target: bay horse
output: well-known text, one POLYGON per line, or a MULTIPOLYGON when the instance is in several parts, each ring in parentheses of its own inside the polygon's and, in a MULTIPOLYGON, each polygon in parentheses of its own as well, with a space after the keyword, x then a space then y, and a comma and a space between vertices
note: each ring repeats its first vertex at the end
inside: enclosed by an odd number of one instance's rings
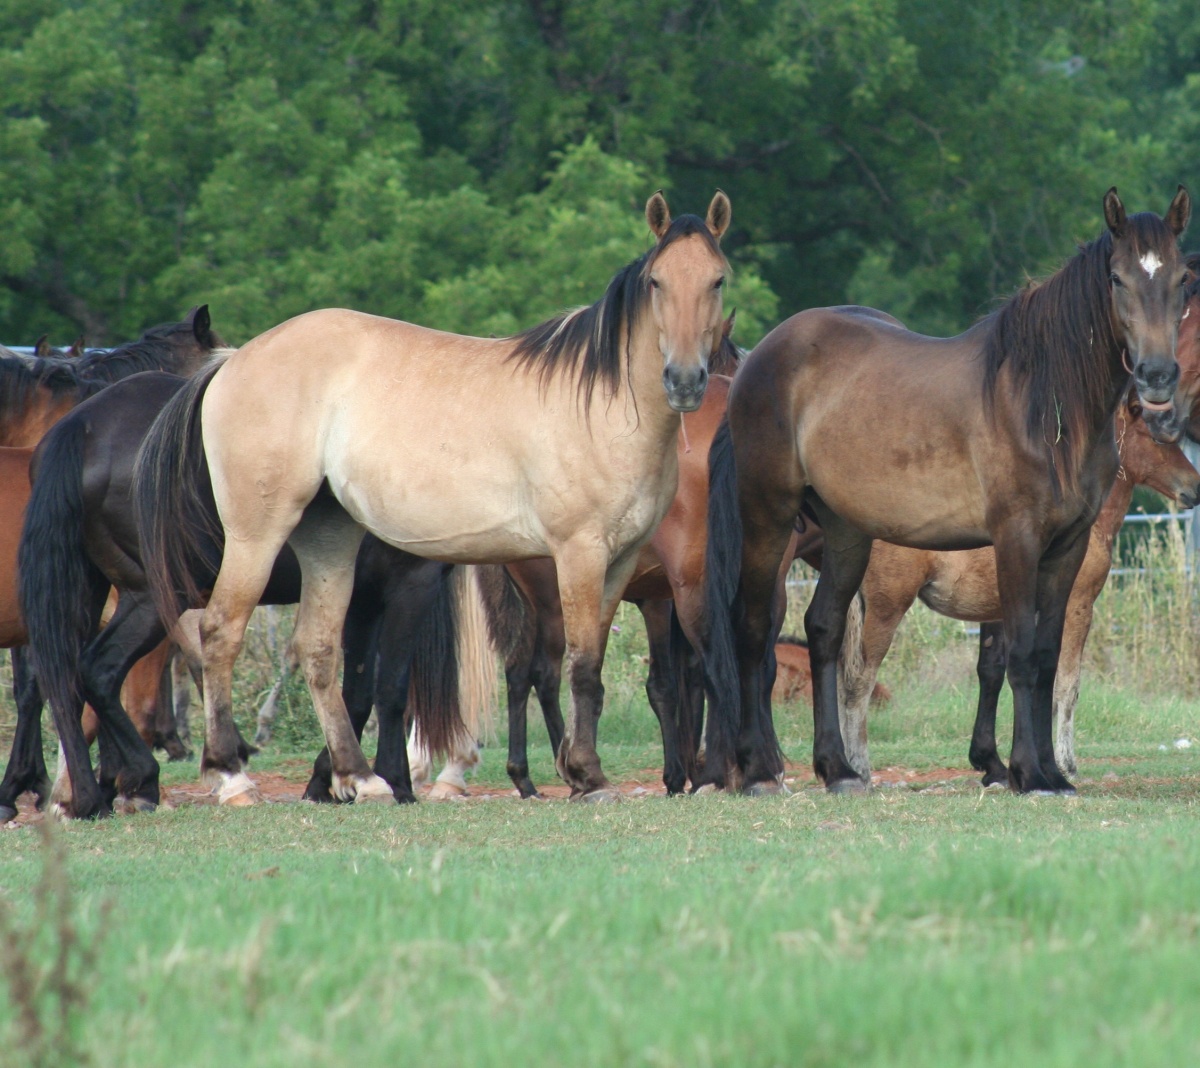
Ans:
POLYGON ((178 456, 204 454, 226 537, 221 568, 203 620, 206 739, 202 766, 206 775, 229 781, 244 775, 231 724, 231 673, 250 616, 280 548, 290 543, 304 575, 299 619, 293 639, 331 753, 334 794, 347 799, 392 794, 365 762, 337 687, 338 635, 351 593, 354 561, 364 530, 420 556, 461 563, 497 563, 551 555, 557 564, 570 666, 571 712, 556 764, 576 797, 599 800, 616 796, 596 753, 596 727, 604 696, 600 673, 610 620, 644 545, 669 506, 678 480, 675 444, 679 415, 699 408, 708 382, 707 360, 719 342, 723 284, 729 268, 718 244, 730 220, 730 201, 718 191, 704 220, 687 214, 673 221, 662 193, 650 197, 645 214, 656 245, 615 275, 602 299, 505 339, 468 338, 339 308, 298 316, 251 341, 170 403, 142 449, 137 494, 153 583, 168 614, 179 606, 177 591, 187 589, 186 566, 174 562, 189 555, 170 519, 187 509, 189 489, 178 477, 178 456))
MULTIPOLYGON (((870 765, 867 749, 867 701, 880 666, 901 620, 918 596, 931 609, 955 619, 982 623, 978 667, 980 696, 969 756, 972 766, 984 773, 983 785, 1007 784, 1007 770, 998 753, 995 734, 996 707, 1005 672, 1005 658, 995 551, 991 547, 955 552, 914 549, 879 541, 874 546, 861 588, 862 598, 852 604, 842 664, 842 732, 849 762, 864 779, 869 779, 870 765)), ((1084 648, 1091 625, 1094 603, 1108 579, 1117 534, 1122 526, 1136 485, 1146 485, 1188 509, 1200 502, 1200 476, 1177 444, 1156 444, 1142 418, 1137 395, 1131 391, 1117 412, 1115 429, 1121 467, 1089 534, 1085 557, 1070 592, 1054 689, 1055 755, 1059 768, 1071 775, 1077 771, 1074 743, 1074 720, 1084 648)), ((1188 303, 1194 314, 1200 310, 1199 300, 1188 303)), ((1200 364, 1196 354, 1188 364, 1200 364)))
POLYGON ((1168 409, 1180 374, 1174 352, 1188 275, 1176 243, 1190 217, 1190 199, 1181 185, 1164 218, 1150 213, 1127 215, 1115 188, 1104 196, 1105 231, 1044 283, 1030 285, 961 336, 945 340, 916 336, 886 314, 858 307, 815 309, 795 315, 771 332, 747 358, 731 389, 728 418, 711 451, 707 580, 711 635, 705 663, 711 700, 707 766, 737 785, 771 784, 782 771, 782 755, 771 735, 765 664, 777 576, 800 510, 811 513, 825 534, 824 566, 805 618, 814 678, 814 769, 832 793, 865 788, 846 756, 839 724, 836 668, 849 606, 861 583, 876 538, 922 550, 994 546, 1015 716, 1008 782, 1017 792, 1074 792, 1054 760, 1051 720, 1054 681, 1069 594, 1087 548, 1088 532, 1118 471, 1113 418, 1131 377, 1144 408, 1168 409))
MULTIPOLYGON (((699 730, 686 667, 703 643, 703 580, 708 448, 725 411, 730 376, 736 371, 742 353, 731 339, 736 316, 732 313, 722 325, 720 344, 709 359, 709 385, 699 410, 685 417, 677 436, 676 452, 679 474, 675 496, 665 517, 639 555, 633 575, 621 598, 637 605, 647 628, 650 667, 645 687, 650 705, 659 722, 664 748, 663 778, 669 794, 679 793, 694 773, 699 730), (673 635, 673 621, 687 641, 673 635)), ((556 569, 552 559, 522 561, 483 569, 481 578, 491 640, 505 661, 508 720, 508 773, 522 798, 540 796, 528 774, 527 707, 531 690, 536 691, 552 748, 556 753, 565 730, 559 701, 562 662, 566 643, 556 569)), ((454 769, 442 781, 454 785, 461 780, 461 769, 454 769)))
MULTIPOLYGON (((150 373, 128 378, 76 407, 49 432, 35 455, 38 466, 20 549, 21 596, 33 655, 65 751, 70 790, 54 796, 64 814, 86 817, 107 814, 119 796, 135 811, 152 809, 159 801, 157 761, 122 707, 121 691, 131 664, 155 649, 169 631, 153 603, 143 566, 132 496, 133 471, 138 448, 166 403, 183 389, 187 380, 170 374, 150 373), (85 697, 101 723, 101 781, 94 776, 79 713, 85 697), (117 612, 97 633, 103 603, 110 586, 119 592, 117 612)), ((348 621, 369 632, 373 600, 391 594, 418 620, 432 608, 451 610, 440 595, 450 565, 422 560, 367 538, 360 553, 358 586, 363 595, 352 603, 348 621)), ((405 672, 412 661, 418 698, 424 697, 423 728, 440 745, 447 748, 458 724, 456 649, 437 643, 441 635, 455 633, 449 622, 436 633, 410 635, 407 647, 388 649, 405 672)), ((394 736, 381 731, 376 767, 401 801, 412 800, 401 723, 394 736)), ((294 603, 300 595, 300 575, 295 556, 285 547, 262 594, 264 603, 294 603)), ((211 587, 220 558, 220 544, 208 544, 191 563, 193 583, 211 587)), ((311 800, 330 800, 328 759, 318 761, 305 796, 311 800)), ((358 643, 352 651, 346 686, 359 685, 366 653, 358 643)), ((240 805, 258 800, 253 788, 221 800, 240 805)), ((206 488, 202 470, 189 473, 202 497, 206 488)), ((250 749, 238 735, 238 746, 246 758, 250 749)), ((40 732, 40 720, 27 729, 40 732)))

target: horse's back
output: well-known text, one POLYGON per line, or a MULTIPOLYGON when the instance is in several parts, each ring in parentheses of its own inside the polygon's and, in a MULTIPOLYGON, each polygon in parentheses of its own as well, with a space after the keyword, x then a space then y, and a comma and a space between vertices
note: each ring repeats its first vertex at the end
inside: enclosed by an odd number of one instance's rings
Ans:
POLYGON ((980 487, 989 460, 979 344, 972 332, 949 339, 932 338, 909 331, 896 318, 872 309, 850 306, 806 310, 790 318, 765 338, 748 357, 735 382, 730 406, 759 409, 742 415, 742 420, 788 427, 804 484, 812 487, 837 514, 862 523, 876 537, 935 548, 964 548, 983 543, 984 516, 980 487), (971 532, 953 545, 940 545, 937 530, 971 532), (870 503, 882 498, 895 502, 887 509, 875 509, 870 503), (889 516, 885 525, 865 520, 868 514, 889 516), (739 403, 739 394, 754 398, 739 403))
POLYGON ((465 337, 346 309, 329 309, 301 315, 257 337, 229 358, 210 384, 201 411, 204 440, 219 502, 248 501, 247 524, 263 513, 254 496, 283 511, 302 509, 323 480, 354 519, 392 545, 423 556, 459 562, 497 562, 546 555, 557 538, 613 514, 639 529, 659 517, 667 505, 648 498, 642 487, 661 483, 662 462, 650 463, 636 437, 638 411, 625 397, 606 405, 599 393, 586 414, 574 374, 567 371, 546 378, 511 358, 515 340, 465 337), (245 454, 258 457, 253 484, 235 488, 232 480, 245 454))

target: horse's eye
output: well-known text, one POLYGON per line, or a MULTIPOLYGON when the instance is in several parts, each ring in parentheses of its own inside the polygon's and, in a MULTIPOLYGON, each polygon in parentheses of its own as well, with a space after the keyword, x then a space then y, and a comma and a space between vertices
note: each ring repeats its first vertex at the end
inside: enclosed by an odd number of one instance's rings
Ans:
POLYGON ((1113 285, 1120 288, 1123 284, 1120 278, 1116 272, 1110 272, 1110 281, 1113 285))
POLYGON ((655 290, 659 289, 659 283, 654 277, 650 277, 648 283, 650 289, 655 290))
POLYGON ((718 290, 722 289, 725 281, 724 277, 718 278, 714 284, 714 290, 718 290))

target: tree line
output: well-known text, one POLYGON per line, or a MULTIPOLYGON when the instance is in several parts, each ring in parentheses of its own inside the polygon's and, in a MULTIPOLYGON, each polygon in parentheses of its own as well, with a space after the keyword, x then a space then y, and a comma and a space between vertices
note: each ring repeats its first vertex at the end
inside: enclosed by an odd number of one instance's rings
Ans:
POLYGON ((812 305, 853 302, 884 308, 926 333, 957 333, 1029 275, 1050 269, 1101 228, 1100 197, 1114 183, 1131 209, 1164 210, 1177 182, 1196 182, 1199 22, 1180 0, 475 0, 153 0, 0 0, 0 339, 15 344, 45 333, 106 344, 207 301, 217 326, 235 343, 310 307, 344 305, 464 332, 500 335, 597 296, 613 271, 648 245, 640 204, 662 186, 675 210, 701 210, 717 186, 731 194, 735 224, 727 240, 740 342, 751 343, 782 316, 812 305))

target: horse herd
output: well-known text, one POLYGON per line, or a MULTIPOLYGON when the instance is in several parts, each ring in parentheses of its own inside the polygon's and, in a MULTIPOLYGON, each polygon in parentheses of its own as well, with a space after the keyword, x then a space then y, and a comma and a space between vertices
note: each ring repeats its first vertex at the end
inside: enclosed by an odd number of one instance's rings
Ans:
POLYGON ((1164 215, 1127 214, 1114 188, 1103 199, 1105 230, 1046 281, 1029 285, 958 338, 924 338, 883 312, 861 307, 812 309, 788 318, 742 359, 723 308, 730 201, 718 191, 705 216, 672 217, 661 192, 645 205, 654 247, 614 275, 601 299, 505 339, 468 338, 344 309, 307 312, 231 351, 212 329, 206 306, 123 347, 73 359, 0 357, 0 644, 12 649, 19 723, 0 793, 0 820, 13 818, 24 790, 50 801, 39 717, 49 702, 66 771, 53 794, 59 811, 82 818, 159 804, 157 743, 180 744, 160 691, 170 642, 184 649, 204 696, 202 775, 226 804, 260 799, 246 768, 252 749, 233 723, 233 667, 257 605, 299 603, 290 653, 303 671, 326 742, 304 796, 312 801, 414 800, 407 723, 422 749, 470 761, 493 649, 503 655, 508 685, 509 773, 523 797, 535 795, 526 752, 526 702, 536 689, 562 777, 580 801, 615 798, 596 749, 606 637, 621 599, 638 604, 650 635, 649 699, 661 725, 667 791, 728 789, 757 794, 782 791, 783 758, 771 720, 771 695, 787 568, 799 556, 821 570, 805 620, 812 674, 815 770, 831 792, 862 791, 870 781, 865 712, 895 627, 916 597, 943 614, 981 622, 980 703, 969 759, 989 783, 1024 792, 1073 793, 1073 716, 1083 644, 1134 484, 1145 483, 1189 508, 1200 499, 1200 477, 1178 448, 1200 394, 1200 283, 1176 244, 1191 215, 1182 186, 1164 215), (995 701, 1006 672, 1014 695, 1013 747, 1007 767, 996 750, 995 701), (370 766, 359 740, 373 706, 379 717, 378 755, 370 766), (571 698, 565 721, 557 701, 564 653, 571 698))

